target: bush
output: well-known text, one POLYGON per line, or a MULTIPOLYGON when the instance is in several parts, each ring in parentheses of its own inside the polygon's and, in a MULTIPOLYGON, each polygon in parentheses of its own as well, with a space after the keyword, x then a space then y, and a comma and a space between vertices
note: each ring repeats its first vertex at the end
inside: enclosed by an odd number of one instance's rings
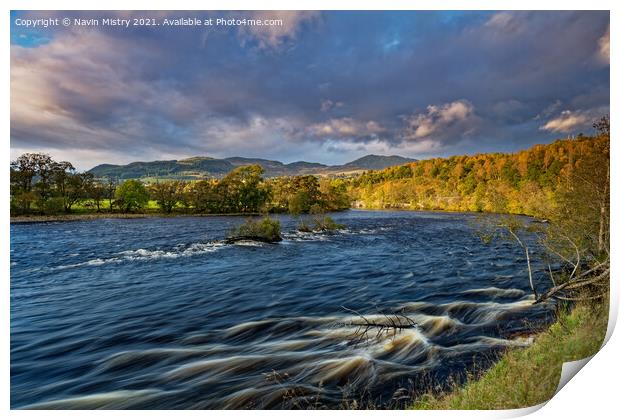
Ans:
POLYGON ((62 197, 52 197, 45 201, 43 205, 43 213, 47 215, 54 215, 59 214, 64 212, 64 201, 62 197))
POLYGON ((323 216, 319 217, 315 217, 314 221, 315 225, 315 231, 333 231, 344 228, 345 226, 334 221, 331 217, 327 216, 323 216))
POLYGON ((312 220, 313 227, 307 223, 303 219, 300 223, 298 227, 298 231, 303 232, 331 232, 335 231, 339 229, 343 229, 345 226, 334 221, 331 217, 323 215, 315 215, 312 220))
POLYGON ((298 231, 303 232, 309 233, 313 231, 312 227, 308 224, 307 224, 305 220, 301 220, 299 225, 298 227, 298 231))
POLYGON ((266 216, 263 219, 257 220, 248 219, 245 223, 237 227, 231 231, 228 237, 228 241, 232 242, 245 239, 262 241, 267 242, 278 242, 282 240, 280 232, 280 225, 279 221, 266 216))

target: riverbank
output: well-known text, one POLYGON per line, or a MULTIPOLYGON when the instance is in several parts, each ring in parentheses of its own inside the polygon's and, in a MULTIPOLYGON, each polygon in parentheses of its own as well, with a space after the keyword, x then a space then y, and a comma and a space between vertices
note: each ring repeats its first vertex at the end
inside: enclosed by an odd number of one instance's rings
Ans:
POLYGON ((537 336, 530 347, 523 349, 514 349, 507 351, 504 355, 493 367, 478 378, 473 378, 464 385, 445 393, 423 395, 411 408, 415 409, 438 410, 481 409, 506 409, 530 407, 545 402, 552 398, 559 382, 563 362, 582 359, 594 355, 600 348, 606 335, 609 305, 607 304, 593 305, 580 304, 569 311, 561 312, 556 322, 546 331, 537 336))
POLYGON ((524 213, 508 212, 479 211, 465 210, 456 210, 436 208, 430 208, 426 209, 418 208, 394 207, 357 207, 353 206, 350 210, 363 211, 374 211, 397 212, 422 212, 456 214, 488 214, 502 216, 521 216, 535 218, 545 222, 548 220, 540 217, 540 215, 524 213))
POLYGON ((239 213, 217 214, 208 214, 162 213, 87 213, 85 214, 72 214, 50 215, 14 216, 10 216, 10 224, 17 224, 42 223, 59 222, 88 221, 102 219, 129 219, 152 218, 190 217, 234 216, 243 216, 247 217, 261 215, 257 213, 239 213))
MULTIPOLYGON (((44 223, 55 222, 86 221, 104 219, 128 219, 151 218, 192 217, 233 216, 240 216, 249 217, 262 215, 262 213, 162 213, 158 212, 140 213, 81 213, 50 215, 10 216, 10 224, 44 223)), ((433 213, 474 214, 486 214, 533 217, 537 216, 522 214, 509 214, 503 213, 481 212, 438 210, 422 210, 400 209, 374 208, 359 208, 353 207, 342 211, 352 211, 371 212, 375 211, 392 212, 433 213)), ((546 224, 546 220, 540 220, 546 224)))

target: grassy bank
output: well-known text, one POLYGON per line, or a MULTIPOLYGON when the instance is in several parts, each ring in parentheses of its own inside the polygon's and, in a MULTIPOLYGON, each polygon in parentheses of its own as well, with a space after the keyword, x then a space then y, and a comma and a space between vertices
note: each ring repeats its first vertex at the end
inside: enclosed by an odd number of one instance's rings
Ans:
POLYGON ((472 377, 466 384, 447 393, 423 396, 413 405, 414 409, 446 410, 467 409, 505 409, 529 407, 547 401, 552 397, 560 379, 562 362, 581 359, 593 355, 600 349, 607 329, 608 305, 577 305, 571 312, 563 311, 556 322, 545 332, 541 333, 530 347, 523 349, 511 349, 489 370, 477 379, 472 377))

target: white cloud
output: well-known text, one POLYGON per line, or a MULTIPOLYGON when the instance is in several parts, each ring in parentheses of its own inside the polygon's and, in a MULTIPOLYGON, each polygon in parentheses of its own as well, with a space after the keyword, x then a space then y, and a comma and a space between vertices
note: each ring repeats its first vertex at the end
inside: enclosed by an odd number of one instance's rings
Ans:
POLYGON ((409 141, 413 140, 430 139, 438 140, 456 136, 460 137, 464 135, 472 133, 475 128, 478 119, 475 115, 473 104, 465 100, 459 100, 441 105, 428 105, 426 112, 405 117, 406 126, 402 138, 409 141))
POLYGON ((591 111, 580 111, 582 110, 573 111, 565 110, 558 116, 548 121, 547 123, 540 127, 540 130, 558 133, 568 133, 575 130, 575 129, 582 128, 587 125, 591 125, 595 118, 591 111))
POLYGON ((610 29, 608 25, 606 32, 598 41, 598 49, 597 53, 600 60, 609 65, 610 59, 610 29))
POLYGON ((326 141, 322 147, 329 153, 349 154, 351 156, 360 156, 361 154, 398 155, 409 157, 417 157, 425 155, 429 155, 442 149, 442 145, 438 142, 431 140, 425 140, 413 143, 409 143, 393 144, 381 139, 376 139, 363 143, 347 140, 334 141, 330 140, 326 141))
POLYGON ((310 125, 307 129, 307 133, 315 137, 323 138, 342 139, 355 139, 371 137, 375 137, 386 129, 376 122, 371 120, 367 121, 362 121, 347 117, 343 118, 339 118, 331 119, 327 121, 310 125))

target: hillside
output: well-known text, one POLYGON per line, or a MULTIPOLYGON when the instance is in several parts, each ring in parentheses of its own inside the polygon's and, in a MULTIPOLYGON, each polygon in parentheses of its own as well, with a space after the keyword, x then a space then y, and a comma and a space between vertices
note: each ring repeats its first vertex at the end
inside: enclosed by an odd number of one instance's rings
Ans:
POLYGON ((361 169, 370 170, 379 170, 394 166, 406 164, 417 160, 414 159, 410 159, 395 155, 388 156, 376 155, 367 155, 351 162, 337 167, 335 168, 341 168, 345 170, 357 170, 361 169))
POLYGON ((264 177, 271 177, 313 174, 317 175, 345 173, 360 171, 382 169, 414 161, 416 160, 397 156, 368 155, 343 165, 330 166, 318 163, 300 161, 287 164, 278 161, 254 158, 236 157, 221 159, 206 157, 194 157, 181 160, 156 161, 148 162, 135 162, 125 165, 101 164, 88 171, 98 177, 103 177, 119 179, 157 178, 162 179, 184 179, 221 178, 236 167, 255 164, 259 165, 265 170, 264 177))
POLYGON ((551 144, 537 145, 529 149, 514 153, 490 153, 424 160, 376 171, 370 171, 350 180, 349 191, 355 207, 380 209, 394 208, 421 210, 474 211, 538 215, 545 214, 556 204, 558 187, 564 186, 570 174, 581 170, 586 178, 604 179, 609 157, 609 137, 604 136, 590 137, 583 136, 572 140, 558 140, 551 144))

